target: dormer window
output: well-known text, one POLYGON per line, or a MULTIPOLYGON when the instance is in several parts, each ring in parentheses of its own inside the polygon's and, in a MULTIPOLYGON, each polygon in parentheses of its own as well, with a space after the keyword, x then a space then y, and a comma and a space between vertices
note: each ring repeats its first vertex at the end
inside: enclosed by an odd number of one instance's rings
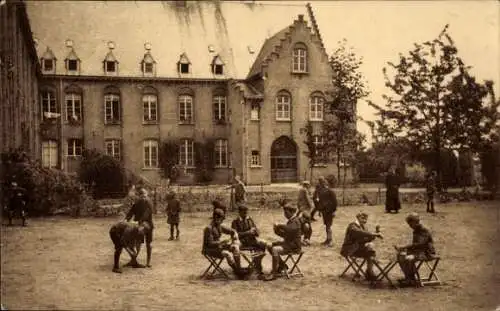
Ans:
POLYGON ((73 49, 72 47, 71 49, 65 60, 65 65, 67 73, 72 74, 79 73, 80 69, 79 66, 80 60, 73 49))
POLYGON ((42 69, 43 73, 51 74, 55 74, 56 68, 56 60, 55 56, 52 51, 48 46, 46 50, 40 59, 42 69))
POLYGON ((105 64, 105 72, 108 73, 115 73, 116 71, 116 62, 112 61, 106 61, 105 64))
POLYGON ((144 76, 152 76, 156 74, 155 68, 156 62, 152 56, 150 52, 151 48, 151 44, 149 43, 145 43, 144 48, 145 46, 146 52, 144 55, 143 59, 141 62, 141 68, 144 76))
POLYGON ((223 75, 224 73, 224 64, 222 60, 219 55, 218 55, 214 57, 211 67, 212 65, 212 73, 215 75, 223 75))
POLYGON ((110 50, 106 55, 104 60, 103 61, 103 65, 104 73, 108 75, 116 75, 118 72, 118 63, 119 63, 113 53, 113 50, 115 46, 113 42, 108 42, 108 46, 110 50))
POLYGON ((53 62, 53 60, 51 59, 44 59, 43 62, 43 70, 46 71, 52 71, 54 67, 53 62))
POLYGON ((191 64, 185 53, 182 53, 178 62, 178 72, 181 74, 186 74, 190 73, 190 66, 191 64))

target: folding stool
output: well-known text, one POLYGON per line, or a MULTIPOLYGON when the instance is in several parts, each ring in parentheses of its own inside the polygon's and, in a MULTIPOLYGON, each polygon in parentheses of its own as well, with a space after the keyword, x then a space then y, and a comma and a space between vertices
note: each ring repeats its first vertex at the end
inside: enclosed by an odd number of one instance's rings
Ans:
POLYGON ((291 268, 286 270, 283 272, 287 278, 290 278, 294 276, 299 276, 303 277, 304 275, 301 270, 299 266, 299 263, 304 253, 304 251, 299 251, 301 252, 293 252, 281 255, 280 256, 281 260, 283 256, 286 256, 284 262, 285 266, 289 260, 292 264, 293 264, 291 268))
POLYGON ((224 259, 225 258, 219 258, 210 256, 206 254, 202 255, 208 260, 210 264, 203 274, 202 274, 200 278, 202 279, 211 277, 212 278, 216 277, 218 275, 222 276, 226 279, 230 279, 229 275, 221 268, 221 265, 224 259))
POLYGON ((360 258, 351 256, 344 256, 344 257, 348 263, 348 265, 345 269, 340 275, 340 277, 343 277, 349 270, 353 270, 354 274, 353 278, 352 276, 352 281, 353 281, 357 278, 362 277, 366 278, 366 273, 363 269, 363 268, 367 262, 368 261, 364 258, 360 258))
POLYGON ((441 282, 436 272, 436 269, 440 261, 440 256, 435 256, 427 259, 419 260, 415 261, 416 269, 417 284, 421 287, 428 285, 441 285, 441 282), (421 277, 420 270, 425 268, 429 273, 427 277, 421 277))
POLYGON ((249 248, 240 248, 240 253, 242 258, 246 261, 248 265, 248 269, 253 269, 255 268, 254 259, 265 255, 265 251, 256 248, 252 248, 248 247, 249 248))

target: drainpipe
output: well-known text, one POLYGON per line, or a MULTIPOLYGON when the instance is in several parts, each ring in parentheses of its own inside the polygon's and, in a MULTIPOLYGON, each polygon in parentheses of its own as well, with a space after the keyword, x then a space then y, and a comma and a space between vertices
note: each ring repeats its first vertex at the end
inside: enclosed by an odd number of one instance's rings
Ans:
POLYGON ((64 103, 63 91, 62 86, 63 86, 62 77, 60 77, 59 80, 59 88, 60 108, 60 139, 61 153, 60 151, 61 159, 61 169, 62 171, 66 171, 66 165, 67 157, 65 157, 64 150, 65 150, 64 145, 64 138, 63 133, 64 135, 63 129, 64 123, 63 119, 64 119, 63 113, 64 103))

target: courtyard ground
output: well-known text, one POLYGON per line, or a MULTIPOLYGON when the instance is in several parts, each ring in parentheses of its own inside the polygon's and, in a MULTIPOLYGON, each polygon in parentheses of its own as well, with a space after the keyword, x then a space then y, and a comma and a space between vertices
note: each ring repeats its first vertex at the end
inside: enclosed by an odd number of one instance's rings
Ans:
MULTIPOLYGON (((395 310, 493 310, 500 305, 500 221, 499 202, 474 202, 473 203, 438 205, 437 215, 427 215, 422 205, 404 206, 402 213, 394 215, 383 214, 383 206, 361 207, 340 207, 334 222, 334 247, 326 248, 319 245, 324 239, 321 219, 313 224, 313 245, 307 248, 300 265, 306 277, 289 280, 281 279, 272 282, 203 280, 198 277, 208 265, 200 253, 203 227, 210 221, 208 212, 181 215, 181 241, 168 241, 168 230, 165 217, 156 217, 152 269, 140 269, 124 268, 124 274, 112 273, 113 248, 108 233, 109 227, 120 218, 92 218, 78 219, 57 217, 31 220, 27 228, 2 226, 1 247, 2 262, 1 281, 1 304, 10 310, 200 310, 395 310), (375 241, 381 262, 393 256, 392 244, 404 244, 411 239, 411 232, 403 220, 409 211, 420 211, 423 221, 434 233, 436 247, 442 258, 438 272, 444 284, 439 287, 392 289, 384 287, 375 289, 337 277, 346 266, 339 252, 346 226, 361 209, 370 213, 370 227, 380 224, 385 239, 375 241)), ((284 221, 281 210, 250 211, 261 230, 261 236, 273 241, 272 223, 284 221)), ((267 272, 270 267, 270 259, 268 255, 263 261, 267 272)), ((400 273, 396 267, 392 272, 393 278, 398 278, 400 273)), ((129 259, 122 255, 122 264, 129 259)), ((144 261, 145 251, 139 256, 144 261)), ((230 214, 227 225, 234 216, 230 214)))

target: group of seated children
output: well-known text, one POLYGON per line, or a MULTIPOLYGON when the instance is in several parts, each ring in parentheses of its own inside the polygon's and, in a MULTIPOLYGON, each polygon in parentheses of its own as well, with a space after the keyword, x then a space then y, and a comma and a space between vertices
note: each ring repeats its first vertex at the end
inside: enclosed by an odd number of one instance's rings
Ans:
MULTIPOLYGON (((433 239, 430 231, 421 224, 417 213, 412 213, 406 217, 406 221, 409 227, 413 229, 413 238, 412 243, 404 246, 394 246, 397 252, 397 259, 401 269, 406 278, 399 280, 401 286, 412 286, 416 285, 416 270, 415 261, 428 260, 435 256, 435 251, 433 243, 433 239)), ((366 274, 368 280, 373 280, 376 278, 373 270, 373 263, 376 257, 376 253, 371 242, 377 238, 383 238, 377 225, 376 232, 369 232, 365 227, 369 216, 365 213, 357 213, 355 221, 349 224, 346 231, 344 241, 340 252, 343 257, 353 257, 365 259, 367 263, 366 274)))
POLYGON ((253 263, 258 274, 259 279, 271 281, 280 275, 283 270, 288 269, 285 264, 281 259, 280 255, 291 253, 297 253, 301 251, 302 241, 302 232, 303 222, 301 222, 301 215, 297 213, 297 208, 288 203, 283 206, 284 214, 288 221, 286 224, 274 224, 274 233, 283 238, 282 241, 270 243, 263 240, 259 237, 259 231, 254 221, 248 214, 248 207, 240 203, 238 208, 239 216, 232 221, 231 229, 222 224, 225 218, 225 213, 223 209, 217 207, 214 209, 211 223, 204 229, 202 253, 211 257, 218 258, 225 258, 235 274, 239 278, 246 278, 251 271, 241 267, 240 250, 250 249, 257 250, 262 252, 261 256, 254 257, 253 263), (272 256, 272 271, 266 276, 263 271, 262 265, 262 261, 266 251, 272 256), (222 234, 230 235, 231 238, 224 240, 220 238, 222 234))

